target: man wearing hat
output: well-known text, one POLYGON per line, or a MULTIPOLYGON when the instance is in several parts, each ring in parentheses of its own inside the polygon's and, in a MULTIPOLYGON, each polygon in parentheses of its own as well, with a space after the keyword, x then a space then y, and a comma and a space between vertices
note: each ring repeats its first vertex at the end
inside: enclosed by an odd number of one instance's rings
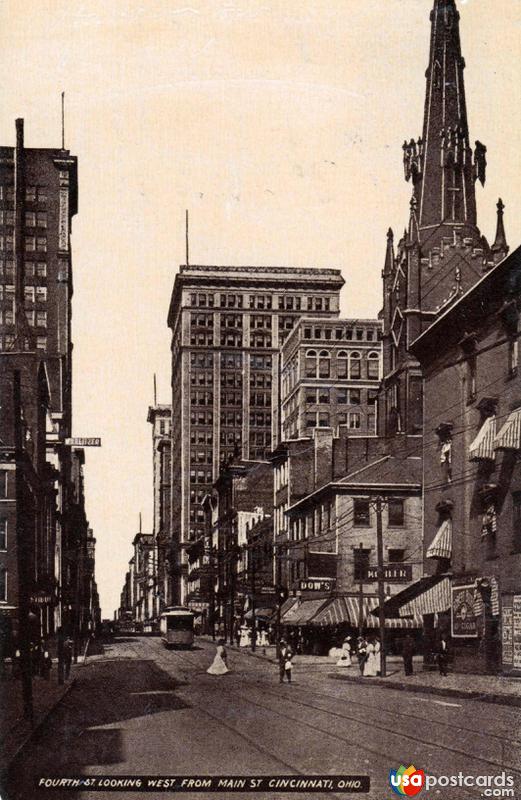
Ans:
POLYGON ((289 645, 285 641, 284 639, 281 639, 279 645, 279 680, 282 684, 284 680, 284 676, 286 676, 287 682, 291 684, 291 677, 293 653, 289 645))

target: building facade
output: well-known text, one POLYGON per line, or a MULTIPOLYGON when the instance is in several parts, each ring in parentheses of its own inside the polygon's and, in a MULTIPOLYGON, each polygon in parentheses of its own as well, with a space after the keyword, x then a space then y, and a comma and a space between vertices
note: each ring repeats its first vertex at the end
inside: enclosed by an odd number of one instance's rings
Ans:
POLYGON ((521 297, 521 248, 517 249, 448 309, 412 346, 425 372, 425 430, 424 453, 425 483, 424 505, 425 525, 425 560, 431 574, 442 576, 444 608, 438 608, 440 619, 454 639, 458 666, 487 671, 521 672, 521 470, 518 457, 521 450, 521 387, 519 356, 521 297))
POLYGON ((153 533, 155 545, 155 604, 154 617, 157 619, 163 608, 173 603, 173 578, 171 570, 171 564, 175 557, 171 550, 170 524, 171 520, 171 405, 156 405, 149 408, 147 420, 152 427, 153 465, 153 533))
POLYGON ((351 320, 345 319, 327 320, 310 317, 302 317, 282 345, 281 407, 282 423, 282 440, 293 439, 308 435, 316 427, 337 428, 343 424, 355 435, 376 435, 377 394, 381 376, 381 323, 376 320, 351 320))
POLYGON ((177 599, 184 603, 187 592, 185 546, 204 534, 203 499, 218 476, 222 464, 232 456, 254 461, 263 459, 279 436, 279 394, 280 346, 304 311, 319 317, 337 317, 339 312, 339 293, 343 280, 338 270, 274 268, 182 266, 175 280, 168 320, 172 335, 172 481, 171 536, 177 551, 177 599))

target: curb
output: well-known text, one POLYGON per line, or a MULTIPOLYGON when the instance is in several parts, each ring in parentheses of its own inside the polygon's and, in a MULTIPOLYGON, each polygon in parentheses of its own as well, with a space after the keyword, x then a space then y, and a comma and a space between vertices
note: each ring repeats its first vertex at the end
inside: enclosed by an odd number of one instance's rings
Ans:
POLYGON ((372 685, 381 688, 406 691, 411 693, 434 694, 439 696, 470 700, 501 705, 521 707, 521 694, 519 697, 515 695, 491 693, 484 693, 476 691, 467 691, 458 689, 435 687, 429 685, 413 684, 408 684, 396 681, 384 682, 387 679, 373 679, 361 678, 335 674, 328 674, 329 678, 360 685, 372 685))
POLYGON ((13 754, 9 756, 2 768, 0 773, 0 777, 4 778, 9 771, 13 763, 20 755, 24 749, 35 736, 50 716, 61 703, 65 699, 76 683, 76 678, 73 678, 69 684, 67 684, 65 690, 55 704, 45 711, 35 725, 27 734, 18 746, 13 754))

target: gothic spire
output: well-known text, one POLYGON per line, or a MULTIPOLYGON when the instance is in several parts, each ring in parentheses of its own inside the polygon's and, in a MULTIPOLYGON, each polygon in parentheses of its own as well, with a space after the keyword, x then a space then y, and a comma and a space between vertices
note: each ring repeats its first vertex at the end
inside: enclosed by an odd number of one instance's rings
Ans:
POLYGON ((502 200, 500 197, 497 204, 497 224, 495 240, 491 248, 493 252, 506 256, 508 253, 509 248, 507 244, 504 223, 504 205, 502 200))
POLYGON ((431 34, 429 63, 426 73, 426 92, 423 134, 421 138, 403 144, 405 177, 413 182, 413 194, 417 203, 417 217, 420 231, 437 226, 459 224, 476 227, 475 179, 485 180, 486 148, 477 141, 474 157, 470 146, 464 83, 464 61, 461 51, 459 28, 459 14, 454 0, 435 0, 431 16, 431 34))
POLYGON ((384 267, 382 275, 384 277, 392 275, 394 268, 394 235, 393 230, 389 227, 387 234, 387 243, 384 267))

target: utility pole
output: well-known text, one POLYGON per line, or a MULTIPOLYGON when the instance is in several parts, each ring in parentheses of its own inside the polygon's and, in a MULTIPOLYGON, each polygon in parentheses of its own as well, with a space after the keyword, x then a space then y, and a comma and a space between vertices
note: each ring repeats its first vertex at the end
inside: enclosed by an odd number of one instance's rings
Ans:
POLYGON ((275 644, 278 652, 280 637, 282 589, 281 584, 281 567, 282 553, 278 551, 282 548, 280 544, 275 546, 275 575, 276 597, 276 609, 275 632, 275 644))
POLYGON ((386 678, 385 632, 385 611, 384 607, 385 599, 384 574, 383 551, 383 528, 382 521, 383 499, 379 494, 376 498, 377 545, 377 569, 378 591, 379 613, 380 643, 381 650, 380 654, 381 658, 381 676, 386 678))
MULTIPOLYGON (((363 585, 363 576, 364 575, 360 574, 359 595, 359 615, 358 622, 359 636, 362 636, 364 617, 363 600, 364 596, 363 585)), ((362 565, 362 559, 361 557, 364 549, 361 541, 359 546, 360 556, 360 568, 362 565)))
POLYGON ((256 614, 255 591, 255 547, 252 541, 249 552, 251 556, 251 569, 250 573, 251 583, 251 603, 252 619, 251 642, 251 649, 253 653, 256 648, 256 614))
POLYGON ((29 598, 30 561, 28 546, 28 537, 29 527, 27 517, 29 510, 28 505, 25 501, 24 455, 23 448, 21 387, 20 371, 16 370, 13 374, 13 392, 14 418, 16 503, 17 510, 16 523, 18 587, 19 644, 24 714, 25 718, 29 720, 32 727, 34 720, 32 690, 32 671, 30 647, 29 598))

